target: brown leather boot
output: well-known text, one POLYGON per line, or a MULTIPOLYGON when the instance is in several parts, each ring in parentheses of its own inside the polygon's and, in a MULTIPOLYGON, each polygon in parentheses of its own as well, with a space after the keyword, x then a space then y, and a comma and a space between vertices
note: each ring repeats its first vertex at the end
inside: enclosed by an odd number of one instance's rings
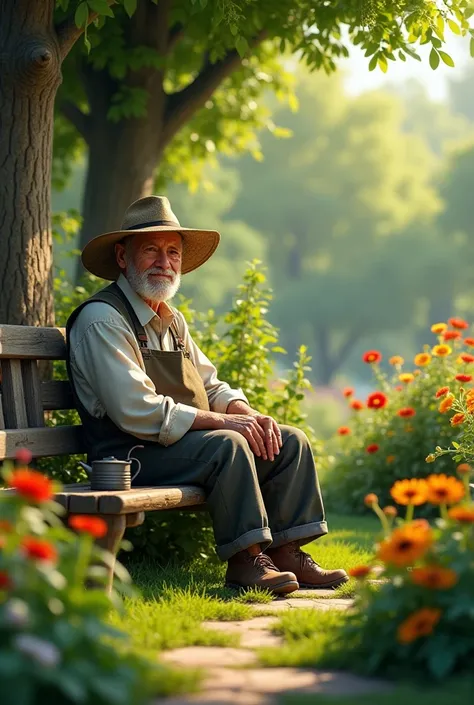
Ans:
POLYGON ((264 588, 276 594, 286 594, 297 590, 299 586, 295 575, 291 572, 280 572, 273 563, 267 554, 261 553, 254 555, 245 550, 236 554, 229 560, 226 575, 226 587, 238 588, 255 587, 264 588))
POLYGON ((304 552, 299 548, 298 544, 293 542, 273 549, 269 547, 267 554, 275 564, 279 570, 292 571, 296 576, 301 588, 310 589, 325 589, 338 587, 350 579, 345 570, 341 569, 333 570, 324 570, 312 559, 310 555, 304 552))

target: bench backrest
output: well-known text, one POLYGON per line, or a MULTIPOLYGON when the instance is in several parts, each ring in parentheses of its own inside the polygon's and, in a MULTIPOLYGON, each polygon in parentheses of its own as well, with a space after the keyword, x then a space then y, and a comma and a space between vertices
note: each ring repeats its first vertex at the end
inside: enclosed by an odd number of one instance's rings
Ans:
POLYGON ((7 325, 0 325, 0 460, 14 457, 17 450, 23 447, 28 448, 35 457, 79 453, 84 451, 81 439, 81 426, 67 426, 45 427, 45 411, 74 409, 74 403, 70 383, 66 381, 41 381, 39 374, 38 361, 66 360, 65 330, 61 328, 54 328, 7 325))

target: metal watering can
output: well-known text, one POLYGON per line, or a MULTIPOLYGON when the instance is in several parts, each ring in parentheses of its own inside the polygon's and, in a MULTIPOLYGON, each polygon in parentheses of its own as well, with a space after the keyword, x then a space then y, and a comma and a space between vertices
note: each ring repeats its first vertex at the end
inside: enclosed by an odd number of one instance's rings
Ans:
POLYGON ((80 460, 79 463, 89 477, 91 484, 91 490, 105 491, 110 490, 130 490, 132 481, 136 478, 141 469, 141 464, 138 459, 130 456, 131 452, 137 448, 143 448, 143 445, 136 445, 131 448, 127 456, 126 460, 119 460, 112 456, 98 460, 92 461, 92 467, 80 460), (131 474, 131 467, 134 460, 139 467, 133 476, 131 474))

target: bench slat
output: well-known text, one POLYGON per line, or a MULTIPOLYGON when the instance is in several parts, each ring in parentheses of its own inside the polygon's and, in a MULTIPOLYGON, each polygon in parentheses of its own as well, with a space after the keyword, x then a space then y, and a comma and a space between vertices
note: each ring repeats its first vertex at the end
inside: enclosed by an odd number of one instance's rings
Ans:
POLYGON ((28 423, 22 374, 21 361, 16 359, 2 361, 2 388, 5 424, 6 428, 14 429, 19 428, 28 428, 28 423))
POLYGON ((24 397, 26 401, 26 409, 29 427, 44 427, 44 415, 41 397, 41 384, 39 376, 38 364, 36 360, 21 360, 21 364, 24 393, 24 397))
POLYGON ((54 380, 41 383, 41 397, 43 410, 62 410, 73 409, 75 405, 71 386, 69 381, 54 380))
POLYGON ((5 424, 3 410, 2 394, 0 390, 0 430, 2 430, 5 428, 5 424))
POLYGON ((82 439, 82 426, 58 426, 50 428, 35 428, 11 429, 0 431, 0 459, 13 459, 17 450, 21 448, 27 448, 32 452, 33 457, 52 456, 67 454, 77 454, 84 453, 84 445, 82 439))
POLYGON ((0 359, 5 358, 48 360, 66 359, 65 331, 63 328, 54 328, 13 325, 0 325, 0 359))
POLYGON ((127 491, 118 491, 100 492, 90 491, 87 485, 82 485, 80 490, 69 489, 64 494, 68 496, 68 508, 71 513, 127 514, 142 511, 149 511, 171 509, 205 504, 205 494, 203 490, 195 486, 169 487, 133 488, 127 491))

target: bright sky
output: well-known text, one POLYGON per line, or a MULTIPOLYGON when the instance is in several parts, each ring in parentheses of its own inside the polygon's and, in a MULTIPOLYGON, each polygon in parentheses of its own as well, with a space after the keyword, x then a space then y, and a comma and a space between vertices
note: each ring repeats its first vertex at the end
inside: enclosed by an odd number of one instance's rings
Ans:
POLYGON ((474 65, 474 58, 470 57, 469 50, 469 38, 456 37, 452 35, 446 37, 447 41, 443 49, 454 58, 455 68, 450 68, 441 62, 438 68, 434 71, 430 68, 428 60, 430 46, 419 47, 418 52, 424 61, 420 62, 410 58, 405 61, 389 62, 389 69, 386 75, 378 68, 372 72, 368 72, 368 61, 362 51, 355 47, 351 47, 351 58, 341 63, 341 67, 347 74, 346 85, 349 92, 357 93, 378 88, 391 83, 397 84, 412 79, 418 79, 425 87, 430 97, 435 100, 442 100, 446 98, 448 81, 461 76, 465 68, 470 62, 474 65))

